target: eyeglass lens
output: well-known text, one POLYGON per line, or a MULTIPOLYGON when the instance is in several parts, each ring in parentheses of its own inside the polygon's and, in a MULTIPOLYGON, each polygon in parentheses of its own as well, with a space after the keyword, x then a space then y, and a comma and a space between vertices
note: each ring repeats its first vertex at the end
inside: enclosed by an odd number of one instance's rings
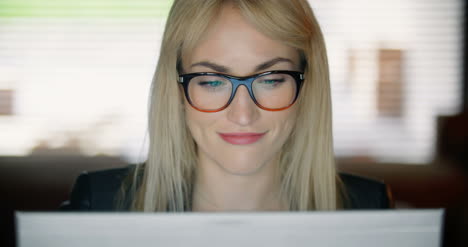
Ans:
MULTIPOLYGON (((279 74, 270 74, 259 77, 254 80, 252 84, 252 90, 257 103, 263 107, 269 109, 278 109, 286 107, 292 104, 296 95, 297 85, 294 78, 288 74, 277 73, 279 74)), ((231 96, 233 88, 232 84, 229 79, 221 76, 211 75, 193 77, 188 86, 188 93, 192 104, 199 109, 211 111, 223 108, 228 102, 231 96)))

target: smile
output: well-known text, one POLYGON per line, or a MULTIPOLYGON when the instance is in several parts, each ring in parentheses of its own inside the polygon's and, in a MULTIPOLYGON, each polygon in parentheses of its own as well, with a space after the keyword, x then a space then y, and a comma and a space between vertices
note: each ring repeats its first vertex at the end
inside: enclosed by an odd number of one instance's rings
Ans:
POLYGON ((231 144, 238 145, 244 145, 251 144, 256 142, 265 135, 266 131, 265 133, 252 133, 243 132, 239 133, 218 133, 223 140, 231 144))

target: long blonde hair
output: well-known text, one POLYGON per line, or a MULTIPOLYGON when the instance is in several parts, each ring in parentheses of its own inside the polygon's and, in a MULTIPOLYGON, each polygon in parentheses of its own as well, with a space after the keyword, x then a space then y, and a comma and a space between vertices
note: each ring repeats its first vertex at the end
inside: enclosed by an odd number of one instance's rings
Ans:
POLYGON ((299 113, 295 128, 282 150, 280 162, 282 194, 289 200, 289 210, 334 210, 341 207, 340 194, 337 189, 339 182, 335 169, 332 137, 331 102, 328 63, 324 41, 320 28, 309 5, 306 0, 175 0, 168 18, 161 47, 159 60, 152 83, 149 112, 149 149, 148 158, 144 165, 139 165, 122 186, 123 196, 131 205, 131 210, 144 211, 187 211, 191 209, 192 192, 197 160, 196 146, 185 123, 183 96, 177 83, 178 71, 182 56, 189 54, 205 32, 210 23, 217 15, 222 7, 228 2, 237 7, 245 18, 258 30, 269 37, 299 50, 304 61, 305 81, 297 101, 299 113))

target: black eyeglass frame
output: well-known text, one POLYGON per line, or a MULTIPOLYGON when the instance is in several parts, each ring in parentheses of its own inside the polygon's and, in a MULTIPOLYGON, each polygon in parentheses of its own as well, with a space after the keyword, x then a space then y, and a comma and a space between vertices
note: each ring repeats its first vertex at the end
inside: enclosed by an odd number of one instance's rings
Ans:
POLYGON ((264 110, 271 111, 279 111, 284 110, 290 107, 295 103, 297 99, 304 80, 304 74, 303 72, 284 70, 277 70, 273 71, 269 71, 256 74, 250 76, 242 77, 238 77, 221 73, 209 72, 192 73, 179 75, 178 81, 183 87, 185 96, 190 105, 197 110, 204 112, 216 112, 221 111, 228 107, 232 101, 240 85, 244 85, 247 89, 251 98, 258 107, 264 110), (253 82, 258 78, 264 76, 273 74, 287 74, 291 76, 295 79, 296 85, 296 92, 293 100, 290 105, 280 108, 275 109, 267 108, 259 104, 255 98, 252 87, 253 82), (198 76, 219 76, 227 79, 231 82, 232 86, 231 94, 229 99, 226 104, 222 107, 214 110, 207 110, 201 109, 195 106, 192 102, 189 95, 188 91, 188 87, 191 80, 198 76))

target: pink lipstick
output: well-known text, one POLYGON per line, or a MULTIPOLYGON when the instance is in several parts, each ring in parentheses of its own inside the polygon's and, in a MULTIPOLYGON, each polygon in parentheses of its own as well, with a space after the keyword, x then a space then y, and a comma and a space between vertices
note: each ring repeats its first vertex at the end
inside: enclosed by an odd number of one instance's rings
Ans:
POLYGON ((264 136, 266 132, 264 133, 255 133, 241 132, 239 133, 218 133, 223 140, 231 144, 238 145, 242 145, 251 144, 257 142, 260 138, 264 136))

